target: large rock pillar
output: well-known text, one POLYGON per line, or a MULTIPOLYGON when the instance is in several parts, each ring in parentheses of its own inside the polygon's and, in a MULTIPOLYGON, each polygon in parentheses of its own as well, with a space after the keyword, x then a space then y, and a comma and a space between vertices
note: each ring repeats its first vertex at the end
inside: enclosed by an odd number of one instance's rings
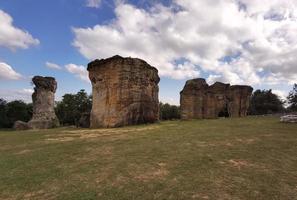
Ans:
POLYGON ((59 126, 59 122, 54 110, 55 97, 55 93, 57 88, 57 83, 54 78, 50 77, 47 77, 35 76, 32 80, 35 85, 34 92, 32 95, 33 105, 33 114, 32 118, 28 123, 29 127, 35 129, 44 129, 53 128, 59 126))
POLYGON ((159 104, 158 95, 159 89, 158 84, 160 80, 158 74, 158 70, 142 60, 134 58, 124 58, 119 56, 115 56, 107 59, 96 60, 88 64, 89 77, 91 81, 92 85, 93 104, 92 106, 90 128, 109 127, 120 127, 120 126, 155 122, 159 120, 159 104))

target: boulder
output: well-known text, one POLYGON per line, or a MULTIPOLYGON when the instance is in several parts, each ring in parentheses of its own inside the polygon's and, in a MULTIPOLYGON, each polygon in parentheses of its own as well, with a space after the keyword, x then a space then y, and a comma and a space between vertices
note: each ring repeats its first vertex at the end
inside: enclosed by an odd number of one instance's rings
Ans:
POLYGON ((47 77, 35 76, 32 80, 32 81, 35 85, 34 92, 32 95, 33 105, 33 114, 32 118, 28 123, 31 128, 36 129, 45 129, 57 127, 59 126, 59 122, 54 110, 54 106, 55 94, 57 87, 57 83, 53 77, 47 77))
POLYGON ((297 115, 285 115, 287 116, 282 116, 280 120, 281 122, 290 123, 297 123, 297 115))
POLYGON ((14 124, 14 129, 17 130, 29 130, 31 128, 28 124, 28 123, 21 121, 16 121, 14 124))
POLYGON ((230 84, 226 84, 219 82, 213 83, 215 84, 209 86, 204 79, 200 78, 187 81, 183 89, 180 94, 181 96, 180 100, 181 108, 181 119, 212 119, 220 117, 243 117, 247 115, 247 111, 249 106, 251 94, 252 94, 253 88, 249 86, 239 85, 231 86, 230 84))
POLYGON ((90 128, 109 127, 117 127, 136 124, 147 123, 152 123, 158 121, 159 117, 159 104, 158 95, 159 89, 158 84, 160 80, 157 69, 151 66, 146 62, 140 59, 134 58, 124 58, 120 56, 116 56, 106 59, 96 60, 88 64, 89 77, 92 84, 93 104, 90 119, 90 128))

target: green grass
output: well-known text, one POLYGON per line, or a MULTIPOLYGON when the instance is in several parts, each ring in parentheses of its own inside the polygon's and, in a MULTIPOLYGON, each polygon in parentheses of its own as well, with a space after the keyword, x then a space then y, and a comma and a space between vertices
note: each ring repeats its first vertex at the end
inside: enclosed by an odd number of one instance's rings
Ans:
POLYGON ((22 132, 8 131, 0 131, 0 199, 89 199, 131 200, 174 199, 178 200, 185 199, 263 199, 267 200, 280 199, 289 200, 297 199, 297 124, 284 124, 279 122, 277 118, 269 117, 252 117, 243 119, 229 119, 190 121, 181 121, 163 122, 159 124, 137 126, 115 129, 99 129, 95 130, 63 128, 43 131, 26 131, 22 132))

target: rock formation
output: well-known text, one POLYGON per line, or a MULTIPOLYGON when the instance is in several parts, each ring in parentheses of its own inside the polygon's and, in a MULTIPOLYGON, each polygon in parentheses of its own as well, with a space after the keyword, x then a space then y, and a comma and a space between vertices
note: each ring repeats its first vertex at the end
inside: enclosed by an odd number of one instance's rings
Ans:
POLYGON ((146 123, 152 123, 158 121, 159 117, 158 84, 160 80, 157 69, 151 66, 143 60, 135 58, 124 58, 119 56, 115 56, 107 59, 96 60, 88 64, 89 77, 92 84, 93 104, 91 114, 90 128, 107 127, 117 127, 127 125, 146 123))
POLYGON ((243 117, 247 115, 247 111, 249 106, 250 98, 253 88, 249 86, 241 86, 237 85, 231 86, 228 84, 217 82, 210 86, 206 82, 204 79, 199 78, 187 81, 185 86, 181 93, 181 97, 180 101, 181 105, 181 119, 211 119, 221 117, 243 117))
POLYGON ((34 92, 32 95, 33 105, 33 115, 32 119, 28 122, 29 127, 33 128, 34 129, 44 129, 53 128, 59 126, 59 122, 54 110, 54 104, 55 94, 57 87, 57 83, 54 78, 50 77, 47 77, 35 76, 32 80, 35 85, 34 92))
POLYGON ((280 120, 281 122, 288 123, 297 123, 297 115, 285 115, 287 116, 282 116, 280 120))

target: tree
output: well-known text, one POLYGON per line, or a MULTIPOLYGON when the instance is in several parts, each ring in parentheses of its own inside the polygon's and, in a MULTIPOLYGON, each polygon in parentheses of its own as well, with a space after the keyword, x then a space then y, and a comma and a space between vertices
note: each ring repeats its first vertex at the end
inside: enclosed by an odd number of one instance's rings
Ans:
POLYGON ((297 111, 297 84, 294 84, 293 89, 289 94, 289 96, 287 98, 289 106, 288 109, 292 111, 297 111))
POLYGON ((167 104, 169 103, 163 104, 162 101, 159 105, 160 109, 160 120, 167 120, 180 119, 180 110, 178 106, 167 104))
POLYGON ((6 106, 7 128, 11 128, 13 126, 14 122, 20 120, 26 122, 28 122, 32 117, 32 104, 27 104, 24 102, 20 100, 16 100, 6 104, 6 106))
POLYGON ((62 101, 58 102, 56 108, 56 113, 58 117, 61 124, 64 125, 76 125, 77 127, 80 117, 85 113, 90 113, 92 105, 92 97, 88 95, 85 91, 86 90, 81 90, 76 94, 65 94, 63 97, 62 101))
POLYGON ((254 115, 270 114, 277 113, 284 111, 284 102, 275 94, 270 90, 256 90, 253 94, 251 98, 251 102, 249 110, 249 114, 254 115))
POLYGON ((6 128, 8 125, 8 119, 6 113, 7 113, 6 111, 7 107, 7 103, 4 99, 0 99, 0 128, 6 128))

